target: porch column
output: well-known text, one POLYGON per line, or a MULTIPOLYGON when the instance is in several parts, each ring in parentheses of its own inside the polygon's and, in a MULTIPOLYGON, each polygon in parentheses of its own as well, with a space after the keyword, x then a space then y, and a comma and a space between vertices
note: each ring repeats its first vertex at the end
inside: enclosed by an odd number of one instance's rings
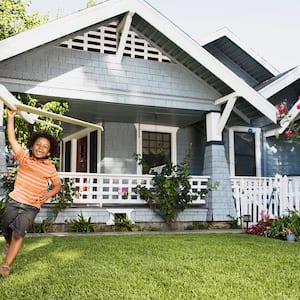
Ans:
POLYGON ((222 133, 218 133, 218 126, 220 119, 220 112, 211 112, 206 115, 207 138, 207 142, 205 147, 204 162, 203 174, 210 176, 210 183, 213 184, 219 181, 219 186, 217 190, 210 191, 206 197, 208 210, 207 221, 226 221, 230 219, 226 215, 231 215, 232 217, 236 217, 236 211, 233 199, 230 179, 229 166, 225 154, 225 148, 222 139, 222 133))

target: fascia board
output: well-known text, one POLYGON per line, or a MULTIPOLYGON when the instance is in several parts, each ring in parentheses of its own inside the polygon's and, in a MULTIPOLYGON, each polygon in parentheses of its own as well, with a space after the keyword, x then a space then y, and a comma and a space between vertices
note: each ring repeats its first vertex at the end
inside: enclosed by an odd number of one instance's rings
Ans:
POLYGON ((279 78, 268 85, 259 90, 259 93, 263 95, 266 98, 268 98, 285 88, 300 78, 300 66, 297 66, 297 67, 293 69, 289 72, 280 77, 279 78))

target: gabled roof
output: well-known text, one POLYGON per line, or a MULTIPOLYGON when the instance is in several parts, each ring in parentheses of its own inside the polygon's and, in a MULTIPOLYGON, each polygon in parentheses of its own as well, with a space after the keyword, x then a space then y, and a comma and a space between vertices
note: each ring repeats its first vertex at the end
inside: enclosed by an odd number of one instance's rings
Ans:
POLYGON ((224 27, 201 39, 199 42, 203 47, 233 71, 243 78, 252 87, 273 77, 279 75, 279 72, 263 58, 250 48, 233 33, 228 28, 224 27))
POLYGON ((6 60, 41 46, 48 44, 56 44, 60 41, 62 42, 72 35, 77 34, 89 28, 97 27, 101 24, 117 20, 121 21, 129 15, 131 19, 130 24, 131 28, 141 36, 155 46, 172 59, 219 91, 220 95, 224 96, 234 91, 238 96, 242 97, 272 121, 276 123, 276 108, 252 88, 248 84, 202 47, 194 40, 186 34, 146 2, 142 0, 106 0, 94 6, 74 13, 11 37, 0 42, 0 61, 6 60))

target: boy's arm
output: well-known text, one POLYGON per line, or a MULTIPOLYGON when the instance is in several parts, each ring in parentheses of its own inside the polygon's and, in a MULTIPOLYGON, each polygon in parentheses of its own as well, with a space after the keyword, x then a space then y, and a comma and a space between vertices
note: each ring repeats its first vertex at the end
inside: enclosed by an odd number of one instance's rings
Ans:
POLYGON ((40 202, 43 204, 45 202, 50 198, 54 196, 58 193, 60 192, 61 188, 61 184, 59 183, 55 185, 52 185, 52 189, 44 192, 41 194, 38 200, 40 202))
POLYGON ((7 109, 7 116, 8 114, 7 123, 7 135, 9 143, 12 149, 15 154, 19 152, 22 148, 20 144, 17 142, 15 134, 14 121, 14 119, 16 112, 9 109, 7 109))

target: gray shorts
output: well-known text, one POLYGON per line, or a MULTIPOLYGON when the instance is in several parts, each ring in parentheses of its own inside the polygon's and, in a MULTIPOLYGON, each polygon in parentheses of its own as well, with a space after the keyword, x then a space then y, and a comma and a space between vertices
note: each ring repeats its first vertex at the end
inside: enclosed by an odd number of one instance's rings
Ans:
POLYGON ((28 228, 32 225, 36 216, 40 210, 36 207, 18 202, 12 199, 9 199, 3 218, 2 225, 2 234, 5 236, 10 236, 12 233, 14 231, 21 236, 24 237, 27 232, 28 228))

